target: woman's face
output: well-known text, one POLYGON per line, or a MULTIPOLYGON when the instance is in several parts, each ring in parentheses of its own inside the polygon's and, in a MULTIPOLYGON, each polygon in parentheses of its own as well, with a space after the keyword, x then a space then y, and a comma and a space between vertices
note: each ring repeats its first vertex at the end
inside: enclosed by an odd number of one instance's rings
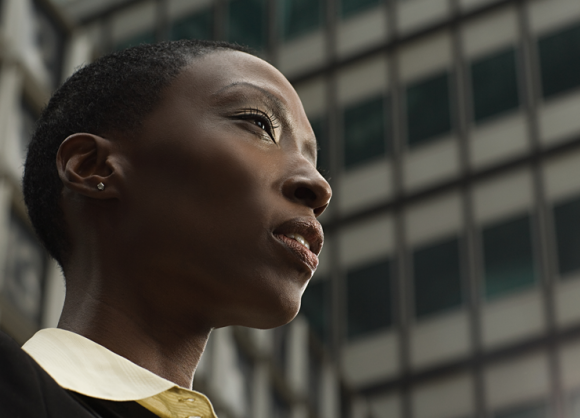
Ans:
POLYGON ((316 170, 316 140, 299 98, 292 86, 278 70, 256 57, 236 51, 222 51, 196 59, 180 74, 164 93, 159 106, 145 121, 136 140, 123 141, 121 146, 127 158, 123 207, 127 212, 122 241, 131 243, 124 257, 134 258, 143 278, 137 291, 143 300, 181 316, 191 316, 212 326, 223 326, 233 324, 264 328, 281 325, 292 319, 298 310, 302 293, 317 266, 317 254, 322 246, 322 231, 316 218, 326 208, 331 196, 330 186, 316 170), (297 241, 307 240, 306 246, 297 241))

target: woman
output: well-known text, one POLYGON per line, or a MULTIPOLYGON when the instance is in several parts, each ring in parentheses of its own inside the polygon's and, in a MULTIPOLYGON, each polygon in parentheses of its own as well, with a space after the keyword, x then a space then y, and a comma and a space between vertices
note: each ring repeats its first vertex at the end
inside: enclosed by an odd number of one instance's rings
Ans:
POLYGON ((297 94, 281 73, 267 63, 233 45, 218 42, 180 41, 141 46, 109 55, 79 70, 56 92, 43 114, 31 143, 25 167, 24 192, 32 223, 45 246, 63 268, 67 287, 66 298, 58 329, 40 331, 23 347, 73 400, 94 416, 215 416, 208 400, 191 389, 194 372, 213 328, 234 325, 261 328, 277 327, 290 321, 298 312, 301 294, 316 268, 324 234, 316 218, 327 208, 332 189, 316 170, 316 140, 297 94))

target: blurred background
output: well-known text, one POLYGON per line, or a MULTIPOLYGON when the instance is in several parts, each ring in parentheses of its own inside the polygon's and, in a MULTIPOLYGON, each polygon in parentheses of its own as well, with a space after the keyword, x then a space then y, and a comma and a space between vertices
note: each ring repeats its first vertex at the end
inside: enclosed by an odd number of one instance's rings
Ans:
POLYGON ((75 68, 106 53, 141 43, 184 38, 223 39, 248 45, 281 70, 297 89, 320 143, 319 170, 329 178, 334 190, 333 203, 321 219, 327 236, 320 267, 305 294, 300 316, 290 325, 266 332, 235 327, 215 331, 196 376, 195 387, 210 395, 221 418, 515 418, 580 417, 580 0, 0 0, 0 328, 22 343, 41 327, 56 326, 65 293, 60 271, 37 242, 27 219, 20 189, 23 159, 34 123, 51 93, 75 68))

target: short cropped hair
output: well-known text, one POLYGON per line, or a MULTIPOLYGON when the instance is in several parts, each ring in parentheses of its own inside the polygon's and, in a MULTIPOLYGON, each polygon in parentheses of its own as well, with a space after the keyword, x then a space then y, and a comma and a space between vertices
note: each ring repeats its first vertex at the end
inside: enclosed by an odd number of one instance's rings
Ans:
POLYGON ((39 118, 29 146, 24 168, 23 187, 24 198, 32 224, 39 238, 51 256, 64 268, 70 245, 67 235, 66 222, 60 203, 63 185, 57 172, 56 156, 61 143, 70 135, 81 132, 104 136, 114 133, 127 133, 139 127, 143 120, 158 105, 162 90, 170 84, 192 60, 198 57, 222 50, 249 52, 246 48, 225 42, 217 41, 182 40, 136 46, 104 56, 93 62, 78 69, 54 94, 39 118))

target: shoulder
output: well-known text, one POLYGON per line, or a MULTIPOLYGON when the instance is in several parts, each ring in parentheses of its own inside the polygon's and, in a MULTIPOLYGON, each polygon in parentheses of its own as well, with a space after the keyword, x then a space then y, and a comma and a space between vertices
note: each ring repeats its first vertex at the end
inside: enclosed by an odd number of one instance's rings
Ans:
POLYGON ((0 332, 0 416, 26 418, 79 417, 93 417, 82 407, 63 389, 26 353, 20 347, 17 343, 4 333, 0 332))

